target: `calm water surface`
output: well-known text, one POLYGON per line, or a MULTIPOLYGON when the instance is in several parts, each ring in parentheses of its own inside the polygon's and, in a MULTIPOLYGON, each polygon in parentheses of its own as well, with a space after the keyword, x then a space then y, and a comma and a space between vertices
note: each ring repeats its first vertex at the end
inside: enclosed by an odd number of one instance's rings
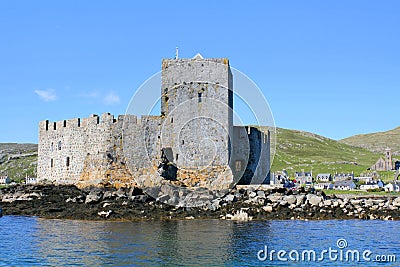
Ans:
POLYGON ((70 265, 97 266, 111 265, 118 266, 273 266, 277 265, 286 266, 290 265, 315 266, 329 265, 342 266, 400 266, 400 222, 347 220, 343 221, 254 221, 243 223, 215 220, 160 221, 148 222, 103 222, 60 220, 49 220, 32 217, 4 216, 0 221, 0 266, 53 266, 70 265), (339 260, 330 260, 326 254, 323 262, 313 262, 306 259, 296 262, 290 259, 288 255, 291 250, 294 258, 296 250, 300 254, 305 250, 314 250, 318 258, 323 250, 331 248, 339 251, 357 250, 361 253, 366 250, 371 250, 371 260, 377 255, 396 256, 397 262, 370 262, 366 262, 361 257, 360 262, 339 260), (264 261, 258 260, 257 253, 264 249, 267 245, 268 254, 273 250, 285 250, 287 262, 279 261, 275 253, 272 260, 268 258, 264 261), (339 250, 337 242, 341 238, 346 240, 348 246, 339 250))

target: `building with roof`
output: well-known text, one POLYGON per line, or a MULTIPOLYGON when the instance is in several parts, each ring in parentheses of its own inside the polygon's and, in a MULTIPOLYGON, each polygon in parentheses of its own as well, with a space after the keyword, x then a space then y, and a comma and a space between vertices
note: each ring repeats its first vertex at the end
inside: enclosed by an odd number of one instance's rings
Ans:
POLYGON ((333 180, 332 175, 329 173, 321 173, 317 175, 316 180, 318 181, 325 182, 329 182, 333 180))

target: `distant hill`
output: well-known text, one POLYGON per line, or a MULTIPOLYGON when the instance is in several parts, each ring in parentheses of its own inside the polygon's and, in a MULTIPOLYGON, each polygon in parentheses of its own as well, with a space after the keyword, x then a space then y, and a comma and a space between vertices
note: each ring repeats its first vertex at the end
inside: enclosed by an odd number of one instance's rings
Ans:
POLYGON ((311 133, 302 131, 277 128, 277 141, 275 158, 272 167, 272 171, 282 170, 284 167, 292 176, 295 171, 301 171, 301 169, 308 171, 312 170, 314 174, 322 173, 349 172, 353 171, 357 175, 367 170, 370 166, 374 164, 381 155, 362 148, 356 147, 321 136, 311 133))
POLYGON ((8 175, 12 180, 19 181, 25 178, 26 174, 32 177, 36 177, 37 155, 37 144, 27 144, 5 143, 0 143, 0 175, 8 175))
POLYGON ((368 150, 379 153, 383 155, 385 148, 391 148, 394 155, 400 155, 400 127, 396 128, 385 132, 380 132, 367 134, 363 134, 357 135, 340 140, 341 143, 347 144, 368 149, 368 150))

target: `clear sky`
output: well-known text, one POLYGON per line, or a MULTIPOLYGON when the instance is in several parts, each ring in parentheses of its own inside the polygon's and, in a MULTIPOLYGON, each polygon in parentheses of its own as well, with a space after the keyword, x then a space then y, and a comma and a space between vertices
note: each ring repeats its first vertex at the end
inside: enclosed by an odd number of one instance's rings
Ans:
POLYGON ((205 57, 228 57, 232 66, 249 76, 261 89, 270 104, 277 126, 314 132, 337 140, 356 134, 388 130, 400 125, 399 107, 400 95, 400 1, 197 1, 34 1, 2 0, 0 4, 0 103, 1 107, 0 142, 37 142, 38 122, 45 119, 53 121, 104 113, 123 114, 135 90, 149 77, 161 70, 161 58, 173 58, 178 45, 180 57, 193 57, 198 51, 205 57))

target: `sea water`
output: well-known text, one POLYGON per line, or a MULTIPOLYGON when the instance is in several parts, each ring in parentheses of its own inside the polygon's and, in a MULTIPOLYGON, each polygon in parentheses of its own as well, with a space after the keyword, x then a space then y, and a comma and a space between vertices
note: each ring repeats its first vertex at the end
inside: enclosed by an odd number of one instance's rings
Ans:
POLYGON ((364 266, 400 266, 400 221, 329 220, 325 221, 259 221, 239 222, 220 220, 184 220, 121 222, 109 222, 41 219, 35 217, 5 216, 0 219, 0 266, 61 266, 65 265, 88 266, 250 266, 289 266, 293 265, 312 266, 354 266, 360 264, 364 266))

